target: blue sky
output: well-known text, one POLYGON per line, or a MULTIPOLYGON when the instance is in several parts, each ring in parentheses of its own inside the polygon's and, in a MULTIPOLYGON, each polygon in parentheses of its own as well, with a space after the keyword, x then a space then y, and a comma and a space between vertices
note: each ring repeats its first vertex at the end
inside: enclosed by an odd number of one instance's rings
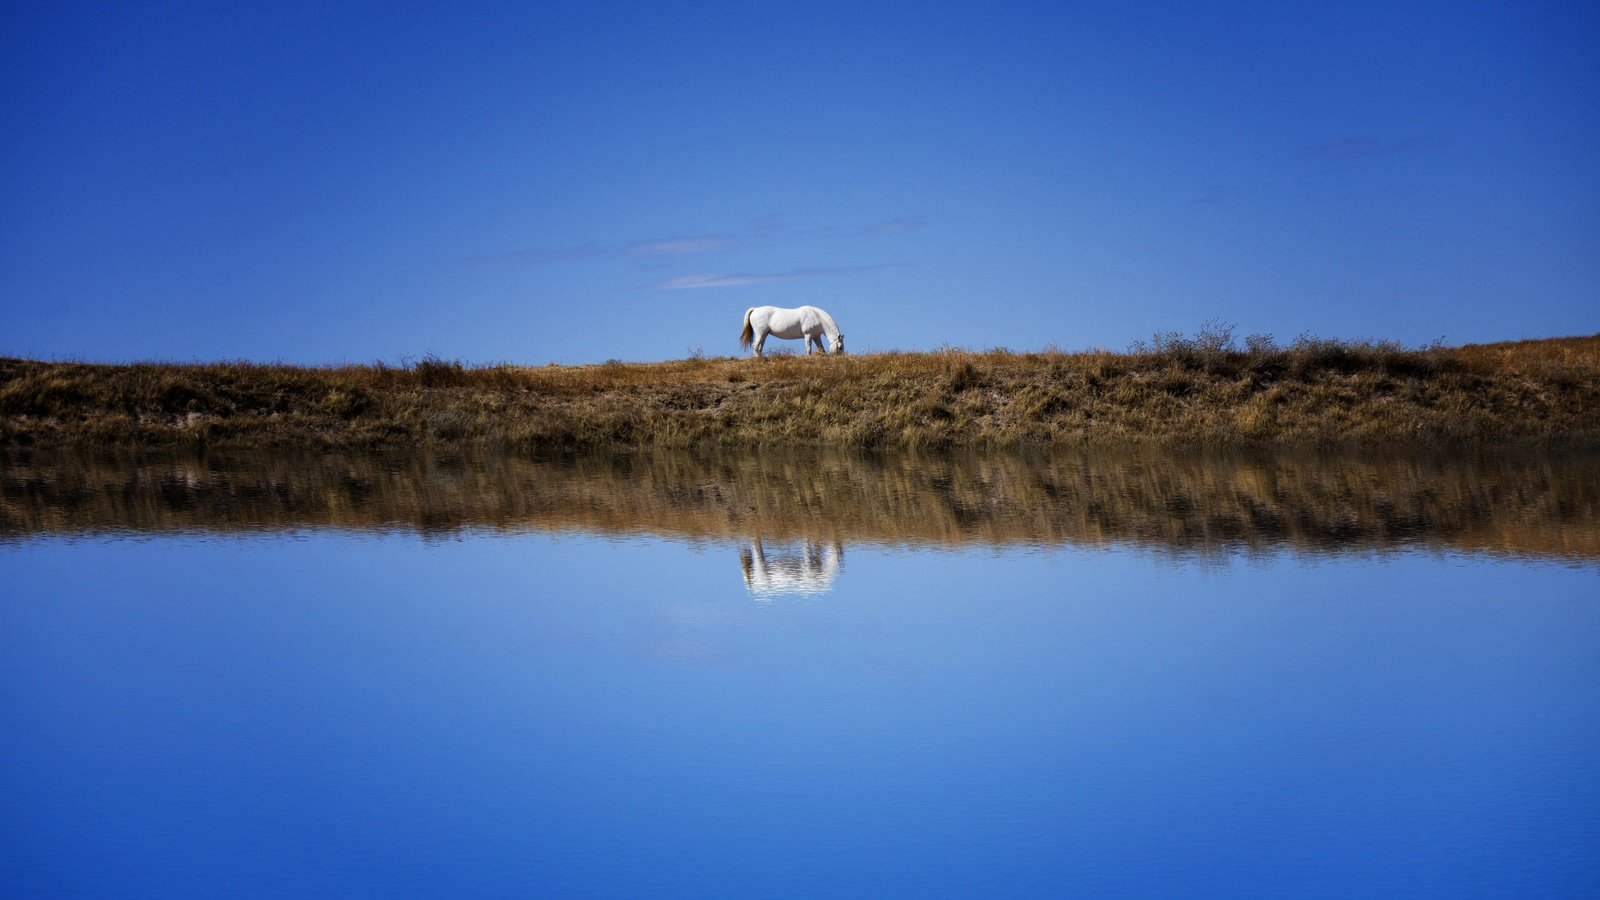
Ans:
POLYGON ((6 4, 0 20, 0 355, 92 360, 244 358, 308 363, 394 361, 431 352, 472 362, 571 363, 736 354, 740 316, 750 305, 821 305, 837 317, 853 349, 1107 347, 1220 318, 1246 332, 1462 342, 1600 332, 1600 8, 1592 4, 741 4, 167 4, 6 4))

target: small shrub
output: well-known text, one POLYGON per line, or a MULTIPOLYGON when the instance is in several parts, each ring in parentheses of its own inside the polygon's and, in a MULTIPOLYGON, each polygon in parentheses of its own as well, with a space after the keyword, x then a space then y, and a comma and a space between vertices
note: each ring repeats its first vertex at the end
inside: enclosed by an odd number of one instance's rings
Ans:
POLYGON ((1246 352, 1252 355, 1269 354, 1277 352, 1279 348, 1271 334, 1253 333, 1245 338, 1246 352))
POLYGON ((460 386, 467 380, 464 365, 459 360, 445 360, 431 353, 415 364, 413 371, 422 387, 441 387, 460 386))
POLYGON ((1236 325, 1217 319, 1211 319, 1204 323, 1196 335, 1194 343, 1197 350, 1201 353, 1220 353, 1234 350, 1233 335, 1236 325))
POLYGON ((1238 352, 1233 340, 1235 325, 1216 319, 1206 320, 1192 339, 1176 331, 1156 332, 1149 341, 1135 340, 1129 346, 1130 353, 1157 361, 1175 364, 1187 370, 1214 373, 1225 370, 1231 356, 1238 352))

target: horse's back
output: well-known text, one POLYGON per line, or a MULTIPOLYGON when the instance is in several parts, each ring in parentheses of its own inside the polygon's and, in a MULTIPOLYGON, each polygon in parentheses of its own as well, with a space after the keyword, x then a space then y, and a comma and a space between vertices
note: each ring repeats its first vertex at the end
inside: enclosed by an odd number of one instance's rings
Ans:
POLYGON ((796 318, 803 332, 810 334, 820 330, 827 315, 818 308, 810 305, 805 305, 795 309, 796 318))
POLYGON ((764 330, 781 339, 797 339, 824 331, 829 320, 828 314, 819 308, 807 305, 795 308, 785 308, 769 306, 751 308, 749 320, 756 330, 764 330))
POLYGON ((767 316, 766 320, 767 326, 773 333, 781 338, 792 339, 798 336, 797 332, 802 326, 805 316, 801 309, 791 309, 775 307, 766 307, 767 316))

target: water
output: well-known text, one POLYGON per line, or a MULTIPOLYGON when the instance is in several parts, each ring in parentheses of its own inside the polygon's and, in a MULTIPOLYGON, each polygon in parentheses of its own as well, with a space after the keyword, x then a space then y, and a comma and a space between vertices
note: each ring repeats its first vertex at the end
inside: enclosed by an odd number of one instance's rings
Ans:
POLYGON ((387 457, 8 458, 0 498, 0 889, 6 896, 1060 896, 1595 896, 1600 880, 1600 478, 1591 458, 1346 458, 657 456, 550 459, 387 457))

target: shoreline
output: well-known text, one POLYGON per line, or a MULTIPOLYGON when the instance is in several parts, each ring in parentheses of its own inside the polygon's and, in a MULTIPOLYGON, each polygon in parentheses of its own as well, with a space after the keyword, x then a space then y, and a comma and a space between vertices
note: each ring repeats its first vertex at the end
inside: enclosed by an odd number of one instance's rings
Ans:
POLYGON ((379 364, 319 368, 256 363, 104 364, 0 359, 0 447, 191 447, 302 449, 499 447, 504 449, 694 447, 972 448, 1153 446, 1235 448, 1600 447, 1600 335, 1422 349, 1375 343, 1303 339, 1290 346, 1256 345, 1247 350, 1173 335, 1126 353, 896 352, 830 357, 712 358, 573 366, 468 366, 431 357, 406 368, 379 364))

